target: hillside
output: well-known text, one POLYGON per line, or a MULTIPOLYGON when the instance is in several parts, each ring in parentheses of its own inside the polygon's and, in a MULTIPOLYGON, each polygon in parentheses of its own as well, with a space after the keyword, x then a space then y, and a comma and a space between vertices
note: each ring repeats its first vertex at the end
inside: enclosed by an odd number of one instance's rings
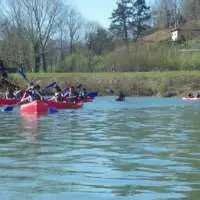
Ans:
POLYGON ((142 40, 146 42, 159 42, 169 40, 171 36, 170 34, 172 29, 166 29, 162 30, 158 30, 151 34, 146 36, 144 36, 142 40))
MULTIPOLYGON (((142 40, 146 42, 158 42, 170 40, 171 36, 171 31, 175 28, 166 28, 168 29, 163 29, 157 30, 151 34, 148 35, 144 37, 143 38, 142 40)), ((177 27, 177 28, 185 30, 191 30, 195 29, 196 30, 200 30, 200 20, 193 20, 189 21, 185 23, 180 26, 177 27)), ((199 36, 200 38, 200 34, 199 32, 199 36)))

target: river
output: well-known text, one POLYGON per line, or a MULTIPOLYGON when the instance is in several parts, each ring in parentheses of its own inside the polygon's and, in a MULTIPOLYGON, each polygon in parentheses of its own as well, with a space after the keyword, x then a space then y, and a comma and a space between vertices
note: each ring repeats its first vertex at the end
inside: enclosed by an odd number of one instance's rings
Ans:
POLYGON ((37 119, 21 116, 17 107, 10 113, 0 113, 0 200, 7 200, 64 200, 69 199, 82 200, 91 199, 117 200, 186 199, 199 199, 200 193, 200 103, 185 102, 178 98, 165 99, 161 98, 127 98, 125 102, 115 102, 113 97, 99 97, 92 103, 87 103, 79 110, 65 110, 37 119))

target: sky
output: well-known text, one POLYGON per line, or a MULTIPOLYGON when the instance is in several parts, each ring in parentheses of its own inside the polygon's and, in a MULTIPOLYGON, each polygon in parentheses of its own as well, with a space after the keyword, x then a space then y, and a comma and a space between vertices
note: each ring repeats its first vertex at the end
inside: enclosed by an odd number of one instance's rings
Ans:
POLYGON ((68 0, 72 6, 78 10, 87 20, 98 22, 98 23, 106 28, 108 28, 110 24, 111 21, 107 18, 111 17, 112 10, 116 8, 116 0, 70 0, 70 1, 68 0))
MULTIPOLYGON (((111 20, 109 20, 109 16, 110 18, 111 16, 112 11, 116 8, 116 1, 118 0, 70 0, 66 1, 68 2, 75 8, 88 20, 97 22, 101 25, 106 28, 108 28, 111 22, 111 20)), ((147 4, 151 3, 155 0, 146 0, 147 4)))

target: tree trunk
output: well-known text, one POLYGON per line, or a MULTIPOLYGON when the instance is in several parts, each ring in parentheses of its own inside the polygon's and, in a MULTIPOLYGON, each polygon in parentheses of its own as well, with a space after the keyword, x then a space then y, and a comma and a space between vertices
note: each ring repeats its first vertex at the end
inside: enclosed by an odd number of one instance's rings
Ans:
POLYGON ((45 72, 46 74, 47 70, 47 66, 45 53, 45 49, 43 47, 42 50, 42 56, 43 68, 43 72, 45 72))
POLYGON ((73 41, 74 40, 70 39, 70 54, 74 53, 73 52, 73 41))
POLYGON ((127 41, 128 41, 128 30, 126 21, 124 21, 124 28, 123 26, 124 30, 124 40, 127 41))
POLYGON ((35 71, 36 73, 40 71, 40 62, 41 64, 40 53, 39 44, 35 44, 34 49, 35 63, 34 73, 35 71))

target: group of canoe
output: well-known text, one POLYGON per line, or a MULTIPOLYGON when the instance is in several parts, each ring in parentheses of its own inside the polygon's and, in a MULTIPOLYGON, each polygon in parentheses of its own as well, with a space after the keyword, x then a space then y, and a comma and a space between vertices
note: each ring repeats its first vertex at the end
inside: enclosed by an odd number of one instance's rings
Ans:
POLYGON ((74 87, 65 89, 65 93, 55 84, 57 83, 52 83, 56 86, 54 87, 56 91, 52 97, 50 98, 46 98, 42 96, 40 91, 40 87, 33 85, 29 85, 25 92, 19 97, 21 98, 17 98, 11 93, 10 92, 12 91, 7 91, 6 98, 0 98, 0 106, 8 106, 5 108, 9 111, 11 107, 11 111, 13 107, 14 106, 19 105, 20 107, 20 112, 24 113, 35 114, 45 114, 49 112, 49 110, 54 110, 56 111, 60 109, 78 109, 82 107, 85 102, 92 102, 95 96, 97 96, 97 92, 90 93, 90 95, 87 95, 85 88, 83 91, 80 87, 79 93, 77 93, 74 89, 74 87), (73 95, 72 93, 72 88, 74 91, 73 95), (86 93, 81 93, 84 91, 86 93))

